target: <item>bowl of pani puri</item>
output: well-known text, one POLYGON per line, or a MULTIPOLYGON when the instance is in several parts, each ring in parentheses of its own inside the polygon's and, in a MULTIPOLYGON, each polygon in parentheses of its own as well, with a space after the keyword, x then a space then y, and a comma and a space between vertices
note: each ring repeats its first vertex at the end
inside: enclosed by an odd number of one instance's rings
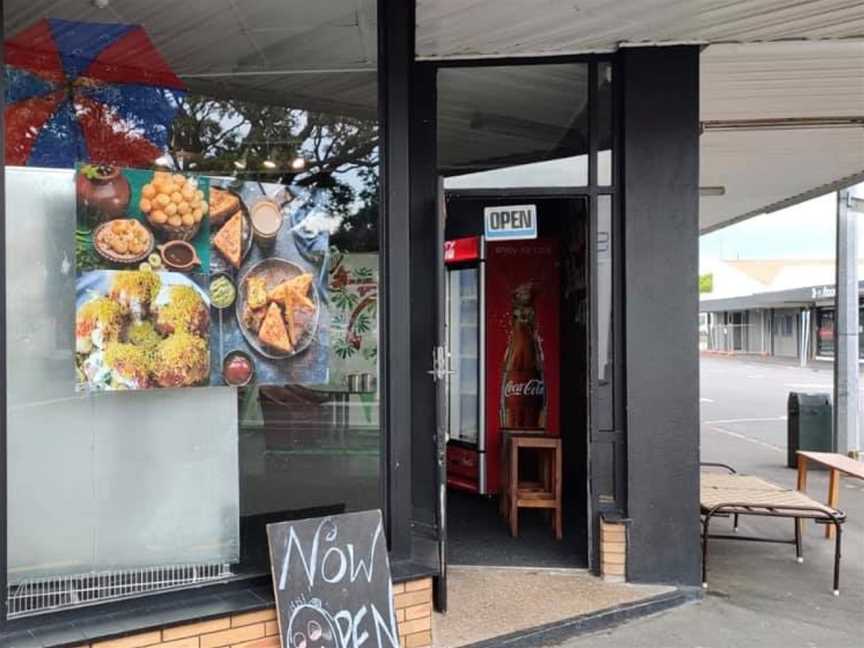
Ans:
POLYGON ((92 234, 93 247, 101 257, 113 263, 130 264, 139 262, 147 258, 153 251, 155 243, 153 235, 141 222, 132 218, 119 218, 105 222, 97 227, 92 234))
POLYGON ((168 241, 176 240, 189 241, 197 234, 209 208, 204 192, 198 186, 196 179, 179 174, 174 174, 164 171, 155 171, 151 181, 142 187, 138 207, 160 240, 168 241))

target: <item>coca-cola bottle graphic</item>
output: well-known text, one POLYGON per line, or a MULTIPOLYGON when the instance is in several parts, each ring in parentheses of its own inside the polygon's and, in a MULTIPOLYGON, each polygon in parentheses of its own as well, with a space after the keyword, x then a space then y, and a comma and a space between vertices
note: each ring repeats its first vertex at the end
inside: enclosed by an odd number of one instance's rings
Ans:
POLYGON ((500 427, 505 428, 538 429, 546 427, 546 402, 543 351, 537 332, 534 301, 537 295, 537 286, 530 282, 518 286, 512 293, 511 322, 511 331, 503 362, 500 395, 500 427))

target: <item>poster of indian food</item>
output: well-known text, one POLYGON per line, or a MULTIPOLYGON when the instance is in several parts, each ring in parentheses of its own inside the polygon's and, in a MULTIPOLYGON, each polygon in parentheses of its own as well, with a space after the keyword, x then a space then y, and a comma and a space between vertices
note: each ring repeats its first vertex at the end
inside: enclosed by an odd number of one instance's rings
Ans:
POLYGON ((75 355, 77 390, 82 391, 103 391, 190 387, 209 384, 210 370, 210 309, 205 276, 155 270, 151 268, 140 270, 101 270, 77 274, 76 286, 75 355))
POLYGON ((325 270, 328 262, 328 216, 319 212, 313 193, 279 184, 210 178, 210 214, 212 226, 212 245, 210 269, 210 291, 213 319, 211 334, 211 384, 319 385, 327 382, 329 355, 329 312, 327 307, 325 270))
POLYGON ((320 212, 313 192, 276 184, 157 171, 85 165, 76 174, 77 217, 76 366, 79 390, 144 389, 206 385, 292 384, 315 385, 327 383, 329 354, 329 313, 326 305, 329 216, 320 212))
POLYGON ((147 263, 152 268, 184 273, 208 273, 210 258, 209 180, 203 177, 165 171, 121 168, 112 166, 87 164, 78 166, 76 177, 76 259, 78 272, 106 269, 136 269, 147 263))

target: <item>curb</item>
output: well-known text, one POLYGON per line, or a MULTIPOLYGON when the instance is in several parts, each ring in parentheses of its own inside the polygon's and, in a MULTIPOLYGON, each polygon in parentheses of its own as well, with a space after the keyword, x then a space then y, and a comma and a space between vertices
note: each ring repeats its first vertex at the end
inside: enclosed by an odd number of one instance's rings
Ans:
POLYGON ((635 602, 615 606, 584 615, 569 618, 464 645, 460 648, 496 648, 504 646, 511 648, 536 648, 541 645, 554 645, 575 637, 608 629, 632 620, 654 614, 702 599, 703 595, 701 588, 678 588, 672 591, 635 602))

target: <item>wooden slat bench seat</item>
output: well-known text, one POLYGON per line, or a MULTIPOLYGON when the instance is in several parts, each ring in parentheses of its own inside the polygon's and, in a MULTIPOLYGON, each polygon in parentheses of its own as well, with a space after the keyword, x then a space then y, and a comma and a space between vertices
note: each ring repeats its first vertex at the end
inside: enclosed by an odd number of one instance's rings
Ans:
POLYGON ((845 514, 837 509, 814 500, 803 493, 782 487, 755 476, 740 475, 727 465, 704 463, 700 476, 700 505, 702 517, 703 567, 703 587, 707 587, 707 565, 708 539, 728 539, 795 544, 798 561, 803 561, 801 537, 801 520, 810 519, 834 526, 836 533, 834 576, 834 594, 839 596, 839 568, 841 552, 842 525, 845 520, 845 514), (738 518, 742 515, 793 519, 795 535, 793 540, 785 540, 725 534, 709 534, 710 524, 713 518, 733 516, 735 531, 738 526, 738 518), (709 468, 721 468, 727 472, 711 472, 709 468))

